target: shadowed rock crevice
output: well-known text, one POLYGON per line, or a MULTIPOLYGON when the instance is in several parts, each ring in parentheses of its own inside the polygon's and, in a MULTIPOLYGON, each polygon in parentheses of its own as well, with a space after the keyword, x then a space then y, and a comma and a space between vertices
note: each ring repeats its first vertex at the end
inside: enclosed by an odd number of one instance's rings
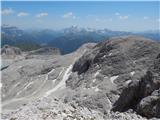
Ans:
MULTIPOLYGON (((147 116, 145 112, 141 108, 137 109, 142 100, 143 99, 151 95, 156 90, 160 87, 159 84, 159 75, 160 77, 159 70, 160 72, 159 61, 160 55, 159 55, 160 46, 159 42, 157 42, 147 39, 140 37, 136 37, 131 36, 125 37, 113 38, 107 41, 102 42, 98 44, 92 49, 88 52, 84 53, 82 57, 77 60, 74 65, 72 71, 73 72, 68 80, 67 79, 66 85, 72 89, 83 90, 83 95, 85 91, 94 91, 95 93, 97 95, 92 95, 92 92, 90 93, 93 99, 84 99, 84 106, 85 102, 90 103, 95 100, 96 101, 98 96, 106 93, 111 97, 112 105, 112 110, 115 111, 125 112, 132 108, 133 110, 141 115, 148 117, 157 117, 157 114, 152 114, 151 116, 147 116), (110 91, 116 91, 116 94, 114 94, 110 91), (96 92, 94 90, 94 88, 98 88, 96 92)), ((96 106, 104 112, 107 105, 108 107, 108 101, 107 104, 103 104, 102 106, 96 106)), ((90 104, 90 108, 96 105, 90 104)), ((97 105, 101 103, 97 101, 97 105)), ((100 101, 104 103, 104 100, 100 101)), ((107 99, 107 96, 104 98, 107 99)))
POLYGON ((160 90, 159 92, 160 84, 160 79, 159 62, 159 55, 155 58, 154 65, 152 65, 152 66, 141 79, 136 81, 137 82, 133 82, 126 87, 122 92, 119 99, 114 103, 112 110, 114 111, 118 111, 123 112, 128 110, 129 109, 133 109, 137 111, 137 113, 141 114, 141 115, 149 118, 154 117, 160 117, 160 90))
POLYGON ((76 62, 73 67, 72 71, 75 72, 77 71, 79 75, 80 74, 81 74, 87 71, 89 68, 91 64, 91 60, 90 59, 86 57, 83 57, 79 59, 80 60, 76 62))

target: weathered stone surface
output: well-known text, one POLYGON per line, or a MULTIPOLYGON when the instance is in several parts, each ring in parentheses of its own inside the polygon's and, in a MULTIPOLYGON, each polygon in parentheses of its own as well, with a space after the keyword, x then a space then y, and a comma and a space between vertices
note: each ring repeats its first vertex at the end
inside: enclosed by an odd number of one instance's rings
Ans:
POLYGON ((94 95, 90 92, 88 96, 92 96, 93 97, 86 97, 83 103, 87 105, 86 103, 90 103, 89 107, 93 108, 94 106, 96 109, 100 108, 103 112, 107 112, 104 110, 108 107, 108 103, 98 106, 106 100, 110 96, 109 100, 113 105, 112 111, 125 111, 131 108, 136 111, 138 103, 140 102, 142 98, 146 97, 152 93, 155 90, 159 88, 159 84, 157 80, 156 80, 159 75, 156 71, 160 70, 159 69, 158 64, 158 56, 160 49, 160 43, 140 37, 128 36, 130 37, 126 37, 112 38, 112 39, 98 44, 92 49, 84 54, 74 65, 72 71, 75 72, 71 74, 70 78, 66 81, 66 85, 71 88, 76 90, 80 90, 84 89, 80 96, 89 92, 87 91, 94 91, 94 88, 98 88, 98 89, 94 95), (98 96, 103 96, 104 93, 109 95, 104 97, 106 97, 95 104, 92 105, 93 101, 97 100, 98 96), (116 97, 119 96, 121 97, 116 97))
POLYGON ((65 55, 59 55, 47 54, 51 50, 42 51, 44 50, 37 51, 31 55, 26 54, 20 59, 15 60, 10 64, 6 64, 9 66, 2 71, 2 97, 3 119, 31 119, 31 116, 38 120, 45 119, 55 119, 70 120, 74 119, 91 120, 107 119, 124 120, 124 119, 131 120, 138 120, 147 119, 136 114, 138 113, 149 118, 152 117, 159 117, 159 95, 156 91, 159 89, 160 55, 158 55, 160 50, 160 43, 140 37, 128 36, 130 37, 123 37, 115 38, 90 46, 90 44, 83 46, 73 53, 65 55), (8 112, 22 105, 26 105, 10 114, 8 112), (55 101, 54 97, 58 97, 55 101), (71 111, 67 109, 71 107, 71 111), (111 111, 112 108, 115 112, 111 111))
POLYGON ((160 89, 156 90, 150 95, 142 99, 138 105, 137 109, 138 113, 149 118, 153 117, 157 117, 160 118, 160 89))
POLYGON ((31 51, 29 54, 30 55, 60 55, 60 50, 58 48, 48 47, 44 47, 36 50, 31 51))
POLYGON ((132 108, 134 109, 140 114, 147 117, 160 117, 159 115, 160 113, 160 100, 159 102, 160 98, 159 90, 160 86, 159 61, 159 54, 155 59, 153 63, 149 69, 146 73, 140 80, 136 82, 136 84, 133 82, 123 90, 120 96, 120 97, 113 106, 113 111, 125 111, 130 108, 132 108))
POLYGON ((1 55, 6 58, 13 58, 17 56, 17 55, 21 55, 22 53, 22 52, 19 48, 10 46, 8 45, 4 45, 1 50, 1 55))

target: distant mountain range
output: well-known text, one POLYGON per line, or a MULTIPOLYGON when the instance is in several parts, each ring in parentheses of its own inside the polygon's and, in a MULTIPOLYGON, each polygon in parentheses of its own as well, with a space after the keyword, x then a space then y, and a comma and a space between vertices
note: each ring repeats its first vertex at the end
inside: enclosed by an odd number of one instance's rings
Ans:
POLYGON ((60 30, 55 31, 55 30, 48 29, 40 30, 22 30, 16 27, 6 25, 2 25, 1 30, 1 44, 2 46, 6 44, 19 47, 20 48, 25 51, 37 49, 43 46, 46 46, 55 47, 59 48, 62 54, 66 54, 74 51, 78 48, 85 43, 92 42, 96 43, 110 38, 111 37, 115 37, 129 35, 137 35, 152 39, 157 41, 160 40, 160 35, 159 31, 153 31, 135 32, 115 31, 114 31, 107 29, 103 29, 99 30, 88 28, 80 28, 76 26, 71 26, 71 27, 60 30))

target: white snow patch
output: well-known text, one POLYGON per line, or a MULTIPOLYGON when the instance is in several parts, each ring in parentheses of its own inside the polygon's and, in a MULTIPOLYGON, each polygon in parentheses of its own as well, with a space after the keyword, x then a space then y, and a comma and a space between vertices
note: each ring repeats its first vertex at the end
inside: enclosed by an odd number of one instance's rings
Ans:
POLYGON ((22 91, 26 90, 30 85, 34 83, 34 81, 32 81, 32 76, 31 78, 31 82, 30 82, 24 86, 24 88, 18 92, 17 93, 16 95, 20 95, 18 94, 22 93, 22 91))
POLYGON ((58 77, 63 73, 64 69, 64 66, 61 71, 58 76, 58 77))
POLYGON ((22 91, 19 91, 19 93, 18 91, 16 95, 19 95, 22 91))
POLYGON ((25 86, 24 90, 28 88, 28 87, 34 83, 33 81, 29 83, 25 86))
POLYGON ((97 71, 94 75, 95 77, 100 74, 98 73, 101 71, 97 71))
POLYGON ((70 65, 65 72, 62 79, 60 83, 52 89, 47 92, 46 91, 45 97, 49 96, 49 95, 57 90, 59 90, 65 88, 65 82, 68 78, 71 73, 70 70, 71 72, 72 66, 73 65, 70 65))
POLYGON ((95 80, 97 79, 93 79, 93 82, 97 81, 95 80))
POLYGON ((54 82, 58 79, 54 79, 53 81, 52 79, 52 83, 56 83, 54 82))
POLYGON ((118 76, 114 76, 110 77, 110 81, 113 83, 114 83, 114 79, 115 80, 120 76, 116 75, 118 76))
POLYGON ((106 56, 107 55, 102 56, 105 58, 106 56))
POLYGON ((135 73, 135 71, 133 71, 129 73, 131 74, 129 75, 133 76, 135 73))
POLYGON ((95 89, 95 92, 98 92, 99 90, 99 88, 97 86, 95 89))
POLYGON ((61 84, 59 84, 60 89, 61 88, 64 88, 65 87, 65 83, 66 81, 69 77, 71 73, 72 65, 70 65, 65 72, 65 73, 62 79, 61 84))
POLYGON ((113 55, 111 54, 113 53, 109 53, 109 56, 113 55))
POLYGON ((94 89, 95 92, 97 92, 101 90, 96 86, 91 88, 94 89))
POLYGON ((112 104, 109 98, 107 98, 108 103, 110 108, 112 108, 112 104))
POLYGON ((55 69, 52 69, 49 73, 48 71, 48 75, 52 73, 55 69))
POLYGON ((86 97, 85 95, 84 99, 88 98, 86 97))
POLYGON ((47 81, 49 78, 49 74, 50 74, 56 69, 52 69, 51 71, 47 73, 46 78, 47 81))
POLYGON ((133 81, 131 80, 129 80, 125 82, 127 85, 131 82, 133 81))

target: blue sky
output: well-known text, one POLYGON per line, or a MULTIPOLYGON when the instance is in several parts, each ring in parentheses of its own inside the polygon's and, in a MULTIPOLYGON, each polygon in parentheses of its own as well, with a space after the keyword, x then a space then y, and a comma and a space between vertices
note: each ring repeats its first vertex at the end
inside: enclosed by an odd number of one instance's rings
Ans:
POLYGON ((15 1, 13 2, 2 2, 2 8, 1 12, 2 16, 2 24, 7 24, 15 26, 26 29, 42 29, 46 28, 53 29, 60 29, 74 25, 81 27, 86 27, 100 29, 107 28, 113 30, 135 31, 152 30, 157 30, 159 26, 160 21, 160 17, 159 2, 131 2, 127 1, 123 2, 71 2, 56 2, 52 1, 44 2, 43 1, 39 2, 34 2, 30 1, 26 2, 15 1))

